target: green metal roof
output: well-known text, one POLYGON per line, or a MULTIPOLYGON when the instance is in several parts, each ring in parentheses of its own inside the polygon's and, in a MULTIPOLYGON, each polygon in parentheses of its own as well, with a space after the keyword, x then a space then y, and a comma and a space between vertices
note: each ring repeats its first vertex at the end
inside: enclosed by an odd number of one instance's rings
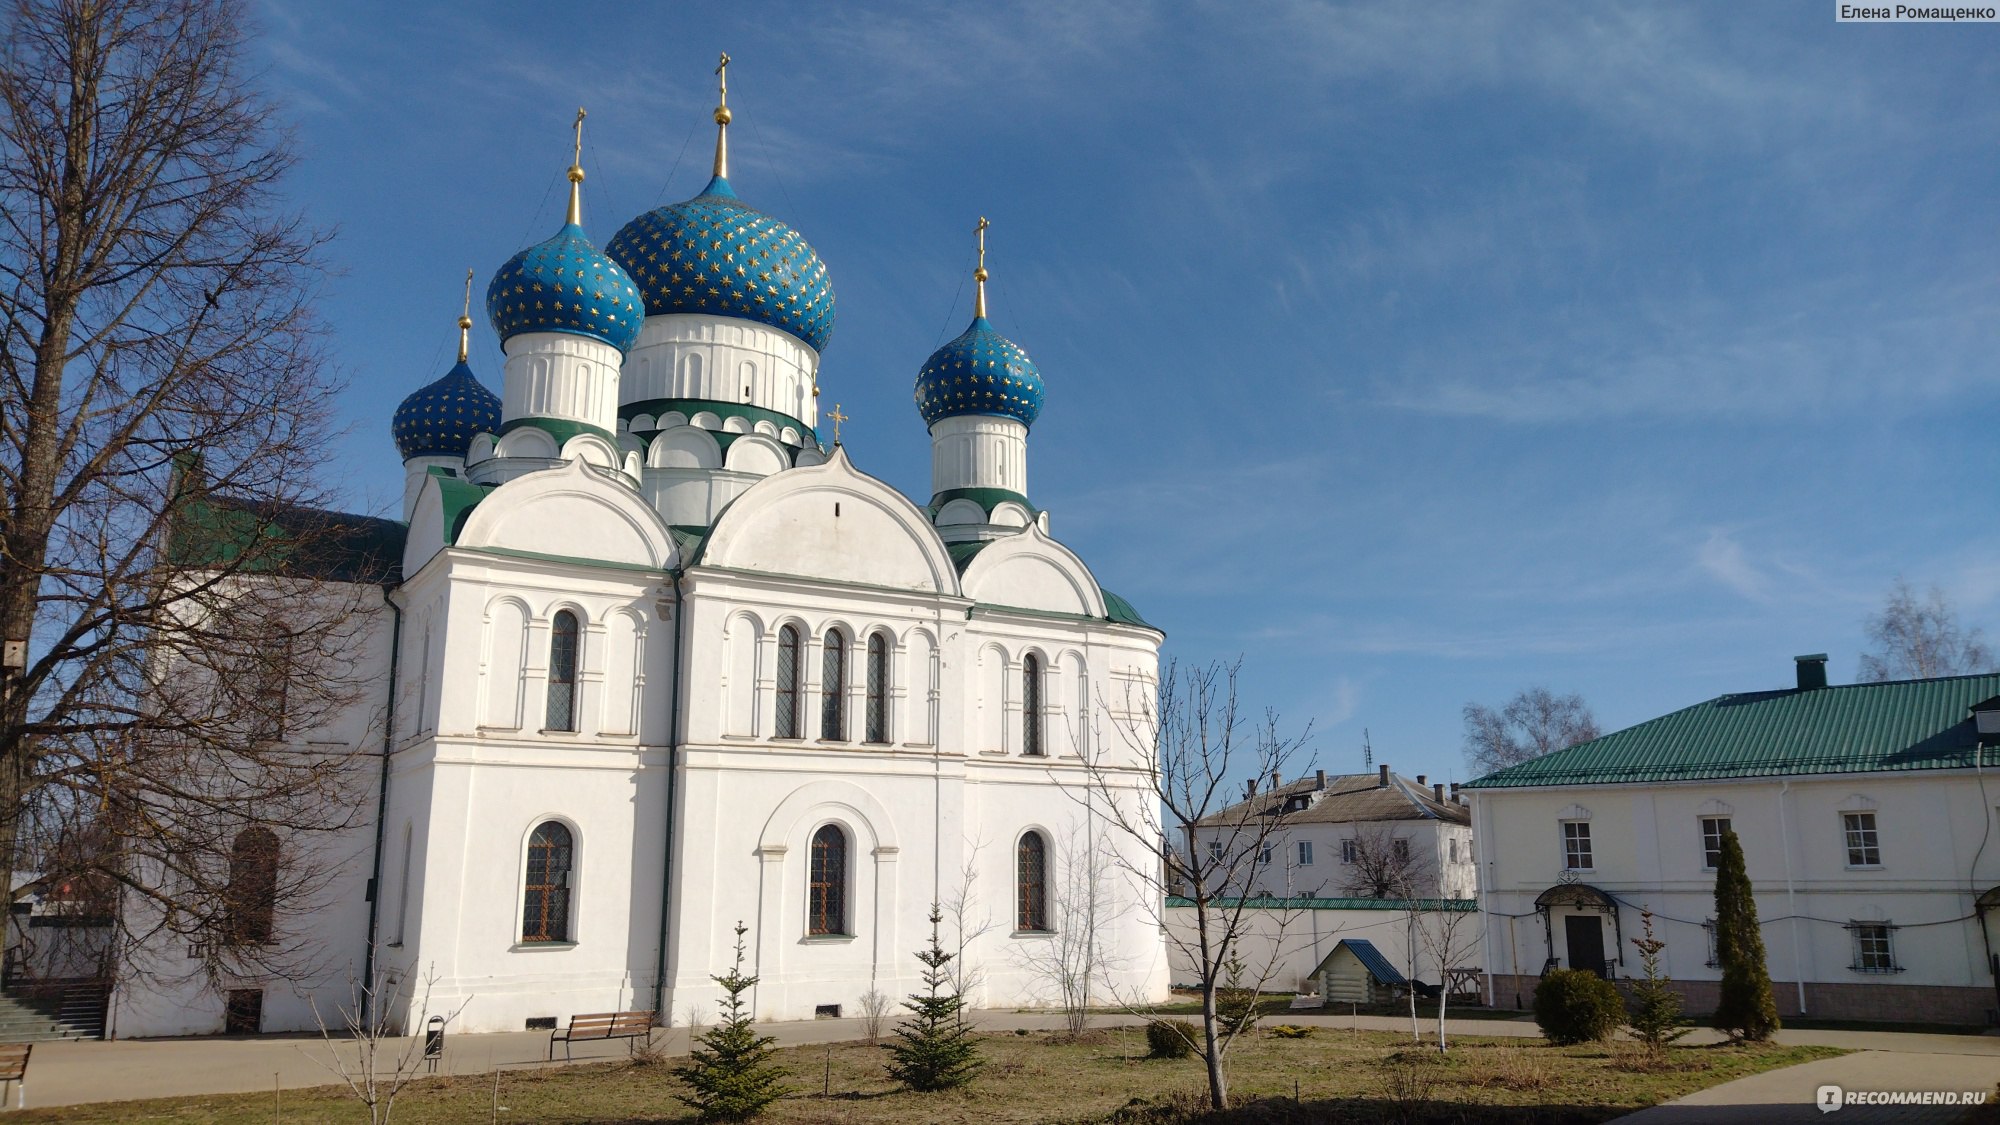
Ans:
POLYGON ((1144 620, 1133 605, 1122 597, 1100 586, 1100 592, 1105 602, 1108 619, 1113 622, 1134 625, 1157 630, 1155 626, 1144 620))
POLYGON ((1024 494, 1007 489, 989 487, 985 488, 962 488, 950 489, 935 493, 927 506, 928 513, 934 519, 944 506, 955 499, 966 499, 976 504, 990 517, 994 509, 1002 503, 1010 502, 1020 504, 1032 514, 1039 512, 1024 494))
POLYGON ((2000 695, 2000 674, 1980 675, 1731 694, 1500 771, 1469 783, 1470 788, 1578 785, 1917 770, 1972 767, 1976 753, 1985 765, 2000 765, 2000 745, 1980 746, 1970 708, 2000 695))
POLYGON ((391 584, 398 583, 407 526, 395 520, 218 495, 198 495, 185 502, 170 524, 166 554, 172 564, 187 567, 283 575, 337 582, 391 584))

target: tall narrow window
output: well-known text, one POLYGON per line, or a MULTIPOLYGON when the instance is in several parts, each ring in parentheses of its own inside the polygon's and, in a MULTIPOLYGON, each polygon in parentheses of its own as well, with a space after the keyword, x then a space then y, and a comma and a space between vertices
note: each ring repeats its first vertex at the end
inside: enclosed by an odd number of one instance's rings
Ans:
POLYGON ((880 632, 870 635, 867 647, 866 685, 867 689, 866 741, 870 743, 885 743, 889 741, 888 721, 889 657, 887 637, 880 632))
POLYGON ((807 910, 809 935, 844 935, 848 933, 846 914, 847 896, 847 838, 836 824, 823 825, 814 835, 811 844, 807 910))
POLYGON ((547 709, 545 729, 553 731, 576 731, 576 677, 579 648, 579 627, 577 618, 572 612, 565 610, 556 614, 552 626, 547 688, 547 709))
POLYGON ((1565 821, 1561 823, 1563 837, 1565 870, 1590 870, 1595 868, 1589 822, 1582 821, 1565 821))
POLYGON ((549 820, 537 827, 530 838, 528 850, 521 941, 527 942, 568 942, 573 858, 573 837, 566 825, 549 820))
POLYGON ((1017 852, 1017 932, 1046 932, 1050 930, 1047 907, 1047 848, 1039 832, 1029 831, 1021 837, 1017 852))
POLYGON ((1038 756, 1043 755, 1041 691, 1042 667, 1038 656, 1030 652, 1023 661, 1022 702, 1023 732, 1023 755, 1038 756))
POLYGON ((787 624, 779 632, 776 678, 776 696, 775 737, 793 739, 802 737, 800 700, 801 660, 800 633, 796 627, 787 624))
POLYGON ((826 740, 846 740, 845 699, 847 686, 846 665, 846 637, 837 629, 826 632, 823 648, 821 727, 820 738, 826 740))
POLYGON ((236 836, 231 849, 224 924, 226 941, 232 945, 264 944, 272 941, 280 843, 275 833, 263 826, 244 829, 236 836))
POLYGON ((1876 820, 1874 812, 1851 812, 1843 814, 1844 831, 1848 867, 1872 867, 1881 865, 1881 859, 1876 820))
POLYGON ((1703 870, 1713 871, 1719 866, 1724 836, 1732 831, 1732 822, 1730 818, 1706 817, 1700 819, 1701 826, 1703 853, 1703 870))

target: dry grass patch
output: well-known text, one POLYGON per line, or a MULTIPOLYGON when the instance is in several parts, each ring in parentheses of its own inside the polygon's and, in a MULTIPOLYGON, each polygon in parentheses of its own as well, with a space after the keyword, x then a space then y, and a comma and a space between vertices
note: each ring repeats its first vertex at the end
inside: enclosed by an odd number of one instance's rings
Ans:
MULTIPOLYGON (((979 1041, 989 1066, 967 1090, 921 1096, 899 1091, 884 1074, 885 1051, 860 1043, 802 1046, 778 1052, 802 1093, 778 1102, 764 1120, 787 1125, 917 1125, 921 1123, 1130 1123, 1134 1125, 1278 1125, 1335 1119, 1363 1122, 1596 1122, 1749 1073, 1842 1053, 1833 1049, 1766 1046, 1673 1047, 1664 1069, 1635 1070, 1633 1056, 1619 1045, 1556 1048, 1517 1039, 1460 1038, 1442 1059, 1392 1032, 1321 1034, 1303 1040, 1246 1035, 1230 1053, 1230 1080, 1240 1107, 1224 1117, 1205 1114, 1201 1059, 1149 1059, 1142 1028, 1099 1030, 1074 1039, 1054 1033, 988 1035, 979 1041)), ((688 1121, 667 1067, 619 1060, 503 1073, 497 1120, 565 1125, 688 1121)), ((267 1125, 271 1122, 340 1125, 366 1120, 360 1107, 331 1087, 284 1091, 280 1119, 272 1093, 113 1103, 9 1114, 19 1122, 198 1122, 216 1125, 267 1125)), ((491 1074, 445 1077, 417 1082, 396 1103, 397 1122, 484 1125, 496 1119, 491 1074)))

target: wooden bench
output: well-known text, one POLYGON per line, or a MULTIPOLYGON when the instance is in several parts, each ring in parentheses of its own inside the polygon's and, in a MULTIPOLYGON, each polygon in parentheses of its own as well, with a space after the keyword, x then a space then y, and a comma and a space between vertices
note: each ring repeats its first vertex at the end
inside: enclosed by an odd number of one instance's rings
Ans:
POLYGON ((0 1104, 4 1104, 4 1083, 14 1083, 17 1095, 17 1109, 25 1109, 25 1075, 32 1048, 32 1043, 0 1044, 0 1104))
MULTIPOLYGON (((566 1060, 570 1058, 570 1045, 577 1041, 624 1039, 632 1041, 642 1038, 650 1039, 654 1013, 648 1010, 573 1015, 567 1028, 552 1030, 548 1057, 552 1061, 554 1046, 559 1042, 564 1043, 566 1060)), ((628 1042, 628 1053, 636 1050, 636 1042, 628 1042)))

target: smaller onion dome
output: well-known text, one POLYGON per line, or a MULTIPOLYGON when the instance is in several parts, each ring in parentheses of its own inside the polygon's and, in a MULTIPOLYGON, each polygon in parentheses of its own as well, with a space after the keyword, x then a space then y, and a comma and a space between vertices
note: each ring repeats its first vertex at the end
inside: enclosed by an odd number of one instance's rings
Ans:
POLYGON ((392 415, 392 436, 404 461, 426 456, 464 457, 473 439, 480 433, 497 433, 502 419, 502 399, 478 381, 468 366, 469 334, 473 322, 469 315, 473 270, 466 270, 465 306, 457 323, 460 333, 457 364, 445 375, 407 397, 392 415))
POLYGON ((461 355, 460 361, 444 376, 408 396, 394 412, 391 429, 394 440, 403 460, 426 456, 464 457, 477 434, 497 432, 501 423, 501 398, 478 381, 461 355))
MULTIPOLYGON (((517 253, 498 270, 489 285, 486 304, 489 317, 503 344, 512 336, 530 332, 560 332, 598 339, 626 353, 636 341, 645 315, 640 297, 623 268, 595 248, 581 226, 580 187, 585 175, 579 163, 569 167, 570 201, 566 223, 553 237, 517 253)), ((583 112, 577 117, 578 155, 583 112)))
POLYGON ((1023 349, 994 329, 986 317, 985 283, 989 275, 984 266, 984 234, 989 222, 982 217, 978 225, 979 263, 974 275, 977 282, 974 320, 963 333, 934 352, 922 367, 915 384, 915 401, 927 426, 944 417, 981 414, 1013 417, 1030 428, 1042 410, 1045 386, 1038 369, 1023 349))

